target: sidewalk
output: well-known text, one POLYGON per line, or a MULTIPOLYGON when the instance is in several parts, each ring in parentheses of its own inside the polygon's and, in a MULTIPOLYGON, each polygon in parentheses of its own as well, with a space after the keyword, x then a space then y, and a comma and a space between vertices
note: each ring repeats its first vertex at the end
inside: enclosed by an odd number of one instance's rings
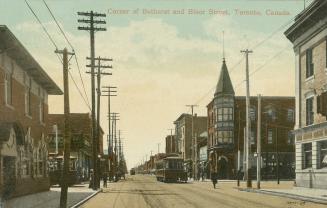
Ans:
POLYGON ((289 198, 305 201, 323 204, 327 204, 327 189, 316 189, 300 187, 296 187, 294 186, 292 181, 281 181, 279 185, 275 182, 277 181, 272 182, 272 181, 267 182, 265 181, 261 182, 261 189, 257 189, 256 186, 256 181, 253 181, 252 184, 253 188, 246 188, 246 183, 242 182, 240 187, 235 186, 241 191, 244 191, 272 195, 289 198))
MULTIPOLYGON (((11 199, 5 203, 5 208, 45 208, 43 207, 52 208, 58 208, 60 200, 60 186, 52 186, 49 191, 28 195, 11 199)), ((98 192, 88 188, 89 184, 85 183, 86 184, 79 184, 72 187, 69 187, 68 191, 68 195, 67 204, 69 208, 81 201, 92 195, 98 192)))

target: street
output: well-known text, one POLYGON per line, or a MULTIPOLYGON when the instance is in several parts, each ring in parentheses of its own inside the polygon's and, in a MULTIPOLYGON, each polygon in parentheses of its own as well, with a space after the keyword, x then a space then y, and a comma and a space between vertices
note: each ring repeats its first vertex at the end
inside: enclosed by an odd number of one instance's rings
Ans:
POLYGON ((262 194, 245 192, 236 189, 236 184, 231 182, 225 182, 219 183, 217 188, 213 189, 211 182, 190 182, 186 184, 182 183, 165 183, 157 182, 154 176, 142 175, 135 175, 133 176, 127 176, 125 181, 123 180, 117 183, 112 183, 108 184, 108 188, 104 190, 86 203, 81 207, 89 208, 93 207, 132 208, 141 208, 146 207, 157 208, 167 208, 176 207, 181 208, 185 207, 189 208, 194 207, 202 207, 238 208, 243 207, 256 208, 261 208, 265 207, 272 208, 291 208, 306 207, 315 208, 324 207, 326 206, 312 203, 295 200, 282 197, 271 196, 262 194))

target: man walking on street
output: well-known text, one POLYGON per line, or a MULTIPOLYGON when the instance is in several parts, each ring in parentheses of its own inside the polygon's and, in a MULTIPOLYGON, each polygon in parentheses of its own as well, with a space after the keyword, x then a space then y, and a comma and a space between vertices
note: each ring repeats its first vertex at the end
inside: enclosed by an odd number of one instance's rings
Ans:
POLYGON ((107 180, 108 176, 107 172, 104 172, 103 177, 103 187, 106 188, 107 188, 107 180))

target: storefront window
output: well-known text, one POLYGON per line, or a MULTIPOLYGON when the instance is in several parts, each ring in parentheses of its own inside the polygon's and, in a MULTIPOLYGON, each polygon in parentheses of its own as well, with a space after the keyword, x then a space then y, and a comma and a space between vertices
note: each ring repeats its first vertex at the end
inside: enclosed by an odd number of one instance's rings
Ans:
POLYGON ((319 159, 319 163, 318 163, 320 168, 326 168, 327 166, 327 140, 325 141, 318 142, 318 149, 320 157, 321 158, 317 158, 319 159))
POLYGON ((310 168, 312 167, 312 143, 305 143, 307 144, 303 144, 304 159, 303 162, 303 169, 310 168))

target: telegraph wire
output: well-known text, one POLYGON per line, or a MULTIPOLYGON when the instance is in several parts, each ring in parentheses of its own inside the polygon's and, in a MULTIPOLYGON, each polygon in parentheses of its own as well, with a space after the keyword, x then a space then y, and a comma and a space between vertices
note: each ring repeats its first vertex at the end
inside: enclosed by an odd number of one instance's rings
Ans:
MULTIPOLYGON (((294 17, 281 26, 276 30, 272 32, 269 36, 252 47, 251 48, 255 49, 259 47, 264 44, 264 43, 270 39, 280 31, 286 27, 294 21, 295 17, 294 17)), ((214 90, 216 86, 214 86, 198 100, 195 104, 198 104, 205 98, 214 90)), ((279 53, 269 60, 263 65, 250 74, 250 76, 254 74, 258 71, 262 69, 268 62, 274 59, 280 55, 279 53)), ((229 71, 230 74, 241 64, 244 59, 244 57, 242 57, 229 71)), ((235 89, 237 89, 244 81, 244 80, 242 81, 236 85, 235 89)), ((287 48, 288 46, 286 48, 281 51, 281 52, 287 48)))
POLYGON ((50 14, 54 20, 60 31, 64 37, 67 42, 70 46, 72 50, 73 52, 74 50, 74 48, 68 39, 65 33, 61 27, 60 26, 54 15, 51 10, 48 6, 46 2, 44 1, 46 0, 43 0, 44 3, 48 10, 50 14))
MULTIPOLYGON (((256 71, 251 72, 249 76, 251 76, 255 74, 256 73, 261 70, 268 64, 273 60, 281 55, 288 47, 287 45, 286 47, 282 49, 282 50, 277 53, 263 64, 255 70, 256 71)), ((235 86, 235 90, 236 89, 241 86, 241 84, 246 80, 244 80, 240 82, 235 86)))
POLYGON ((38 22, 42 27, 44 31, 54 46, 57 51, 58 48, 56 44, 50 35, 47 30, 38 17, 27 1, 28 0, 25 0, 25 2, 32 13, 37 20, 38 22))
MULTIPOLYGON (((29 9, 37 20, 38 22, 41 26, 49 39, 54 46, 57 51, 58 49, 57 44, 56 44, 51 36, 47 30, 38 17, 30 5, 27 1, 28 0, 25 0, 25 2, 29 9)), ((84 97, 81 93, 80 90, 77 85, 75 81, 72 77, 71 73, 69 72, 70 75, 72 79, 75 86, 79 92, 83 99, 83 100, 89 109, 90 109, 90 107, 88 103, 86 102, 84 97)), ((63 63, 63 61, 57 53, 56 54, 56 55, 60 62, 63 63)))
MULTIPOLYGON (((88 107, 90 107, 89 99, 87 94, 86 91, 84 82, 81 75, 81 72, 79 64, 77 57, 77 55, 75 51, 73 46, 66 35, 64 31, 61 27, 54 15, 50 8, 46 2, 47 1, 43 0, 43 2, 48 10, 50 14, 54 20, 57 26, 67 42, 70 46, 72 50, 75 54, 75 60, 79 74, 79 75, 82 85, 84 93, 85 94, 88 107)), ((82 94, 81 96, 83 96, 82 94)))
POLYGON ((82 94, 82 93, 79 88, 78 88, 76 83, 70 71, 68 71, 71 79, 72 79, 73 82, 76 88, 84 101, 89 109, 90 111, 91 109, 91 108, 85 99, 85 98, 82 94))

